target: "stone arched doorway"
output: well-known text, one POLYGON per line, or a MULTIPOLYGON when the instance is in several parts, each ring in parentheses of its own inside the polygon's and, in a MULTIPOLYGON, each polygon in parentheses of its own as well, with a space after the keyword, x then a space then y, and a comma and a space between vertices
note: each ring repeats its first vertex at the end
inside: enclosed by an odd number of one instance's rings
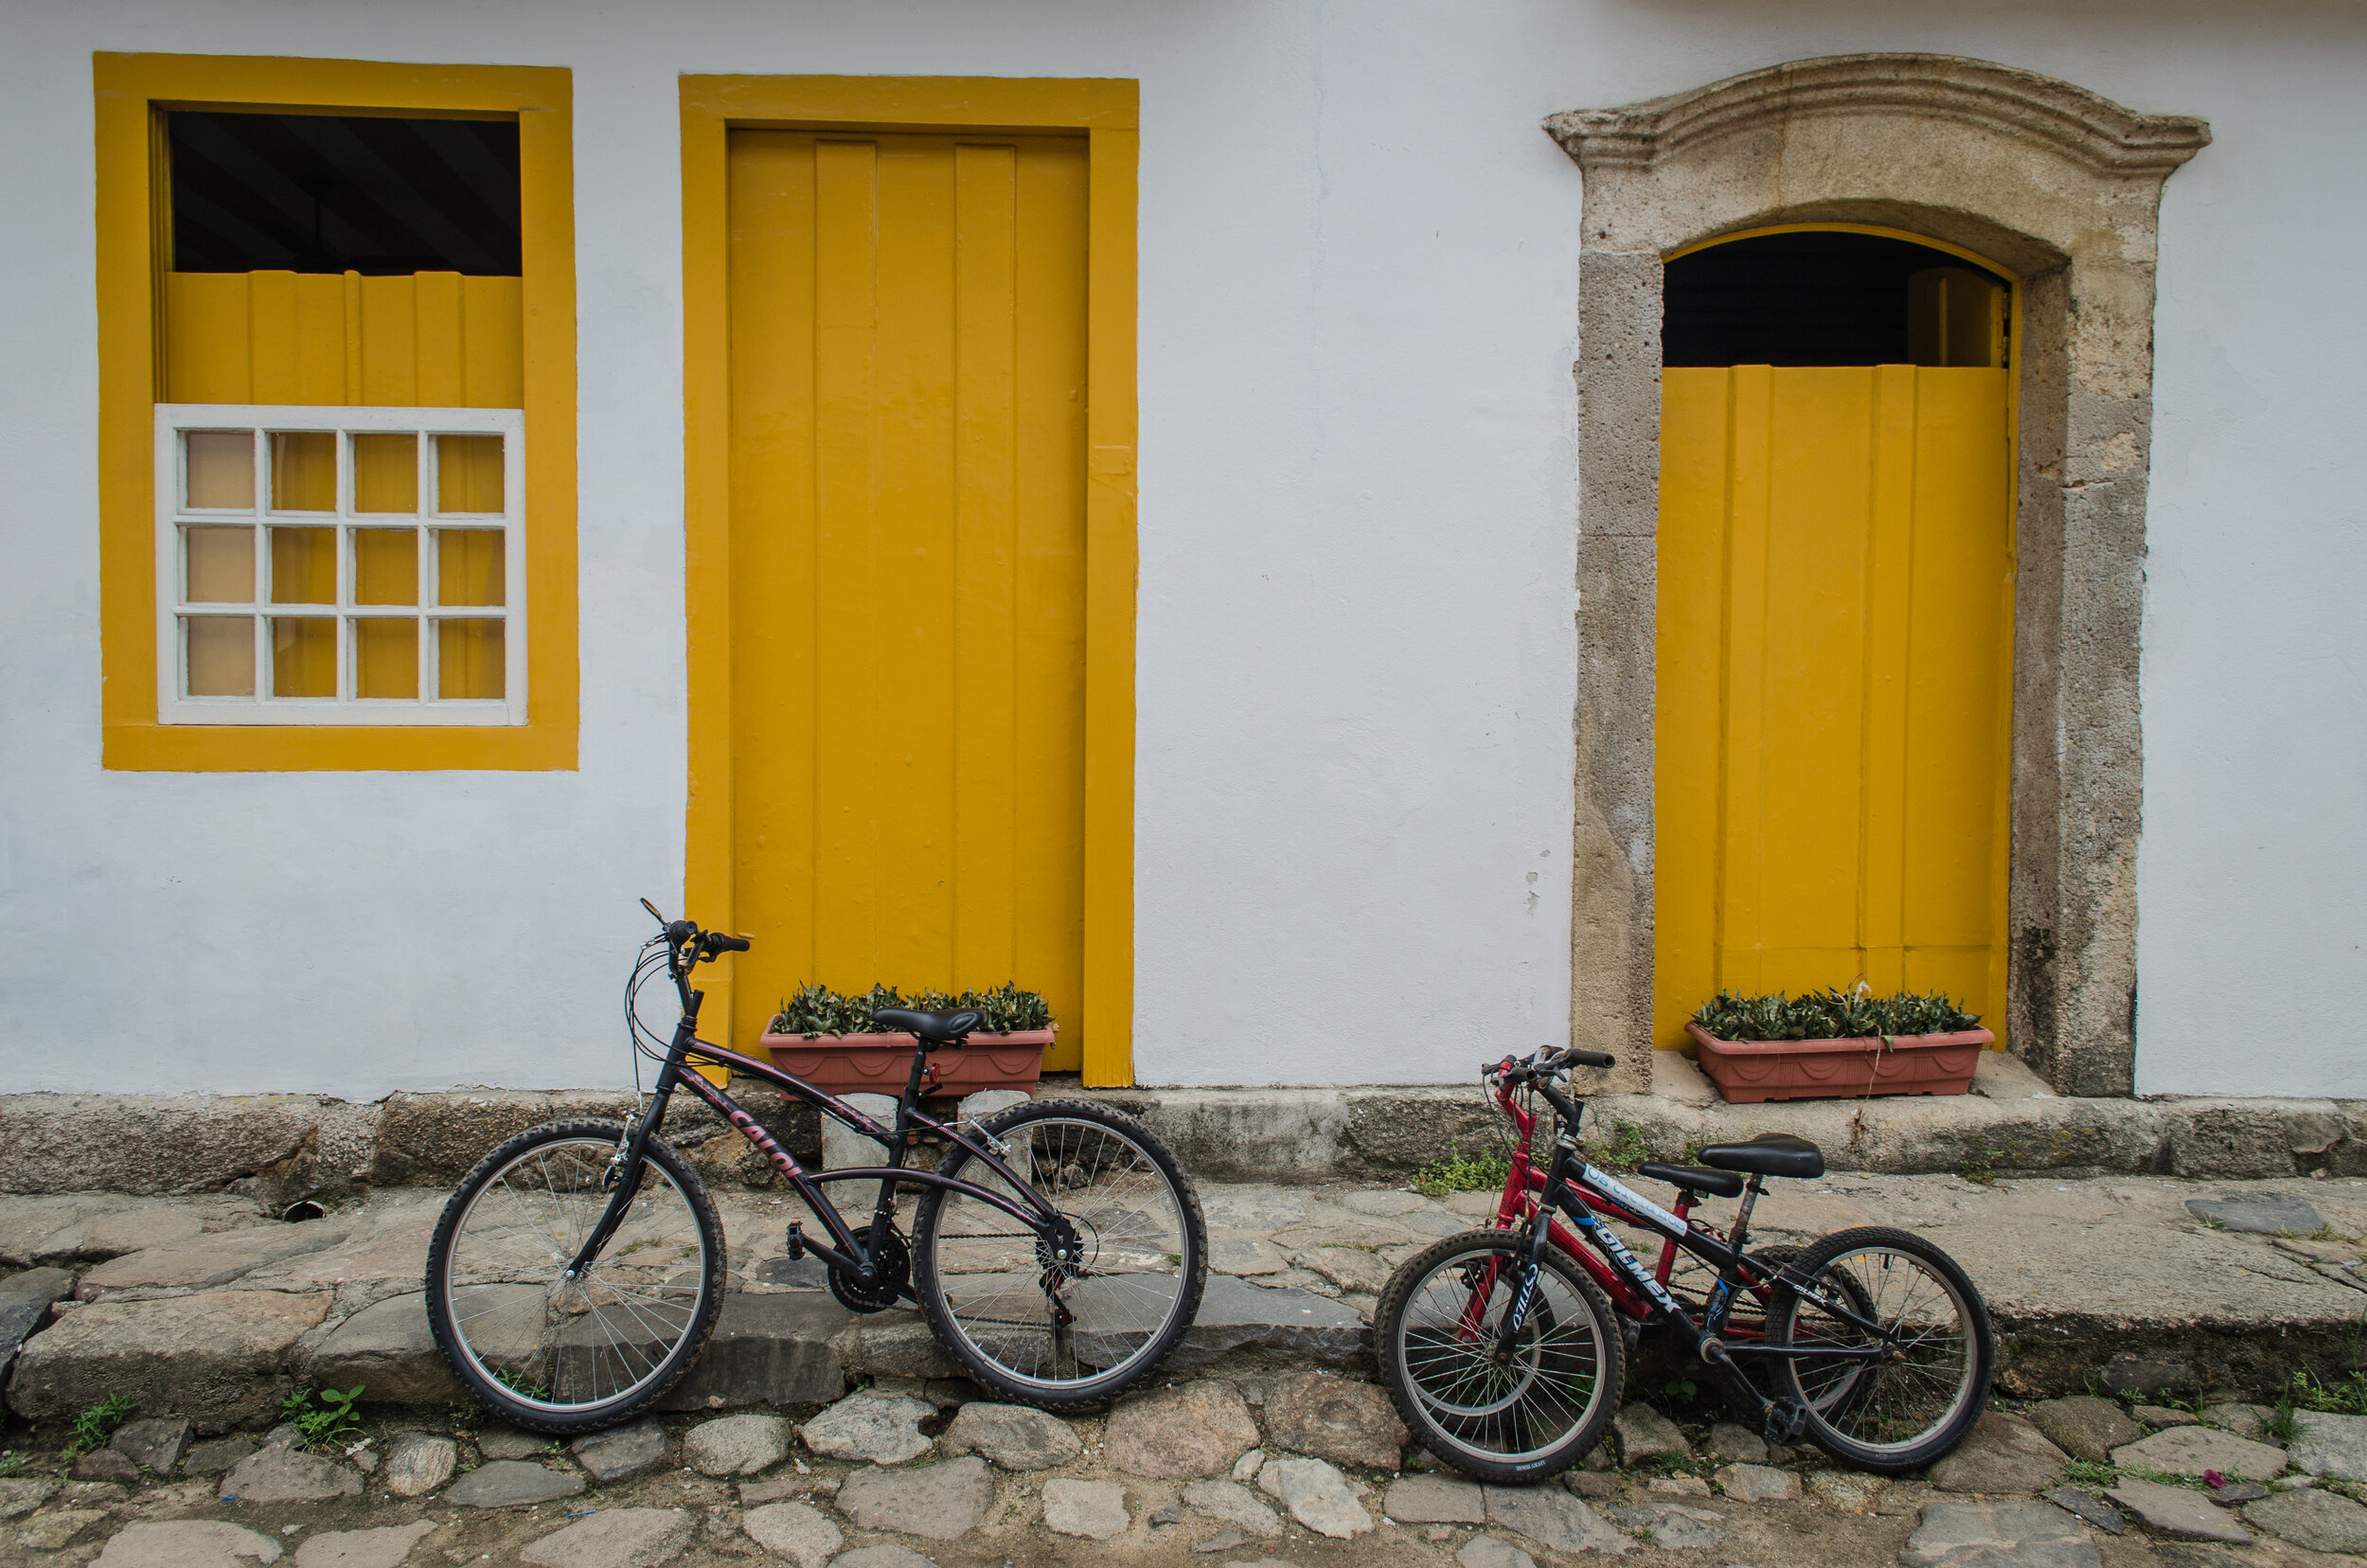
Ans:
POLYGON ((2015 520, 2020 564, 2015 608, 2007 1033, 2015 1050, 2067 1094, 2128 1094, 2133 1084, 2137 838, 2143 788, 2138 698, 2157 215, 2162 181, 2210 140, 2200 120, 2136 114, 2067 83, 1988 62, 1925 55, 1865 55, 1790 63, 1636 106, 1559 114, 1545 123, 1585 176, 1579 285, 1580 643, 1573 1039, 1619 1055, 1631 1083, 1649 1066, 1654 924, 1654 685, 1664 258, 1717 236, 1787 223, 1860 223, 1929 237, 1994 258, 2022 279, 2015 520))

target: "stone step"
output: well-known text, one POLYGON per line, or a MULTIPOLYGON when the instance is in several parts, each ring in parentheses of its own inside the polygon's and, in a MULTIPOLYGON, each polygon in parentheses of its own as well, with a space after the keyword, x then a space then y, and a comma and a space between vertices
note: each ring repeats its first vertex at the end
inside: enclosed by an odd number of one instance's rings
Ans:
MULTIPOLYGON (((2273 1097, 2095 1098, 2059 1096, 2010 1055, 1984 1051, 1970 1095, 1727 1105, 1680 1052, 1653 1052, 1651 1062, 1614 1069, 1591 1085, 1590 1119, 1606 1139, 1626 1123, 1658 1159, 1681 1159, 1688 1147, 1771 1131, 1797 1131, 1821 1143, 1835 1168, 1908 1174, 1946 1172, 1974 1162, 2003 1172, 2167 1173, 2200 1179, 2265 1179, 2307 1174, 2367 1175, 2367 1101, 2273 1097)), ((240 1191, 276 1209, 301 1197, 357 1186, 445 1188, 513 1132, 557 1118, 624 1116, 635 1101, 614 1091, 482 1091, 395 1096, 366 1106, 306 1096, 0 1095, 0 1193, 76 1195, 97 1189, 146 1194, 240 1191), (156 1147, 176 1150, 170 1163, 149 1157, 156 1147)), ((1501 1122, 1474 1085, 1095 1090, 1051 1078, 1039 1092, 1100 1099, 1142 1118, 1201 1181, 1314 1183, 1411 1174, 1459 1140, 1468 1149, 1493 1146, 1501 1122)), ((767 1176, 704 1107, 677 1105, 667 1127, 713 1184, 767 1176)), ((819 1157, 824 1142, 814 1112, 762 1085, 746 1086, 748 1110, 802 1160, 819 1157)), ((31 1262, 19 1243, 0 1227, 0 1262, 31 1262)))
MULTIPOLYGON (((432 1338, 422 1293, 406 1292, 332 1320, 332 1293, 232 1290, 66 1305, 58 1324, 27 1340, 8 1394, 10 1408, 35 1420, 63 1420, 112 1393, 129 1393, 144 1409, 188 1412, 206 1434, 229 1430, 267 1415, 289 1386, 365 1387, 367 1402, 437 1408, 460 1401, 464 1391, 432 1338)), ((806 1406, 834 1401, 855 1379, 946 1380, 965 1373, 917 1312, 899 1310, 859 1317, 820 1290, 727 1294, 713 1335, 690 1375, 656 1406, 666 1412, 806 1406)), ((1165 1365, 1176 1371, 1217 1365, 1347 1367, 1363 1357, 1367 1331, 1352 1308, 1298 1289, 1265 1289, 1218 1274, 1210 1278, 1200 1317, 1165 1365)))

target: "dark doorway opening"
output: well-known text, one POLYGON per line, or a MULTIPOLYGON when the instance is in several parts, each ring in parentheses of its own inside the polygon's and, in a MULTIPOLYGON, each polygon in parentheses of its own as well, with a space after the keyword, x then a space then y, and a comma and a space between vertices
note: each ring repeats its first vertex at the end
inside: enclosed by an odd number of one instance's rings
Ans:
POLYGON ((1665 266, 1663 355, 1666 366, 1934 365, 2007 365, 2006 279, 1949 252, 1900 240, 1838 230, 1767 235, 1712 245, 1674 259, 1665 266))

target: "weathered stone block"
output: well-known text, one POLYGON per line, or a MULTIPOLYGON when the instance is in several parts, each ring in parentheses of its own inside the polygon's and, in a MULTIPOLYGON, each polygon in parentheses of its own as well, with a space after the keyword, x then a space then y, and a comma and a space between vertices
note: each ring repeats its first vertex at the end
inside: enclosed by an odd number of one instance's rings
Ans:
POLYGON ((254 1421, 275 1408, 288 1385, 288 1361, 297 1339, 323 1321, 332 1298, 326 1292, 302 1294, 258 1292, 219 1292, 154 1300, 85 1305, 26 1345, 8 1392, 10 1407, 34 1419, 64 1419, 119 1389, 137 1389, 151 1406, 187 1412, 203 1431, 218 1432, 254 1421))
POLYGON ((1237 1459, 1259 1444, 1258 1429, 1235 1385, 1210 1378, 1124 1398, 1112 1411, 1105 1428, 1104 1453, 1109 1465, 1126 1473, 1155 1479, 1207 1479, 1228 1473, 1237 1459))
POLYGON ((257 1226, 198 1238, 176 1245, 152 1248, 115 1257, 83 1274, 76 1290, 79 1299, 97 1302, 114 1292, 175 1288, 207 1289, 228 1284, 269 1264, 334 1246, 345 1238, 347 1229, 325 1221, 303 1223, 257 1226))
POLYGON ((1369 1332, 1354 1310, 1338 1301, 1296 1289, 1268 1289, 1225 1274, 1207 1277, 1200 1311, 1165 1364, 1173 1371, 1192 1370, 1229 1356, 1303 1366, 1345 1367, 1357 1362, 1365 1352, 1369 1332))
POLYGON ((1394 1471, 1399 1465, 1408 1434, 1387 1396, 1379 1386, 1320 1374, 1308 1374, 1278 1380, 1269 1387, 1264 1412, 1269 1441, 1282 1449, 1337 1462, 1394 1471))
POLYGON ((448 1404, 462 1398, 463 1388, 436 1343, 426 1316, 424 1293, 398 1295, 363 1310, 338 1326, 305 1359, 302 1369, 307 1378, 323 1385, 341 1389, 362 1384, 369 1403, 425 1406, 448 1404))
POLYGON ((376 1131, 373 1180, 383 1185, 408 1183, 441 1186, 456 1181, 488 1153, 518 1132, 550 1121, 585 1118, 620 1119, 631 1113, 636 1102, 631 1094, 608 1091, 529 1092, 490 1089, 423 1095, 397 1094, 384 1100, 376 1131))
POLYGON ((322 1102, 305 1096, 151 1096, 27 1094, 0 1096, 0 1192, 60 1193, 101 1190, 143 1194, 217 1191, 229 1182, 297 1155, 321 1121, 322 1102), (170 1149, 170 1159, 156 1158, 159 1149, 170 1149))
POLYGON ((658 1409, 679 1411, 741 1407, 763 1402, 777 1406, 835 1401, 845 1390, 845 1376, 835 1341, 856 1316, 819 1292, 774 1294, 736 1293, 725 1297, 714 1332, 688 1376, 659 1402, 658 1409))

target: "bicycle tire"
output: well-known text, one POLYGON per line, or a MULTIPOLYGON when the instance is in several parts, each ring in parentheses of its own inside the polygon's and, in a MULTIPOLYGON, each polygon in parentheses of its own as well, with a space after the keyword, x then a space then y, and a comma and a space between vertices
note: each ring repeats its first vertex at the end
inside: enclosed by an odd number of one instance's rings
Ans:
MULTIPOLYGON (((1557 1249, 1548 1246, 1543 1265, 1566 1287, 1571 1300, 1591 1318, 1591 1332, 1596 1350, 1595 1385, 1576 1422, 1550 1445, 1497 1459, 1482 1454, 1449 1430, 1435 1399, 1415 1387, 1409 1347, 1416 1292, 1450 1263, 1480 1254, 1495 1254, 1512 1267, 1525 1267, 1527 1242, 1518 1232, 1481 1228, 1442 1238, 1400 1265, 1384 1287, 1374 1313, 1374 1347, 1392 1401, 1412 1436, 1443 1463, 1482 1481, 1525 1485, 1557 1474, 1576 1463, 1598 1443, 1618 1409, 1626 1373, 1626 1345, 1613 1309, 1597 1284, 1557 1249)), ((1541 1301, 1530 1319, 1557 1323, 1541 1301)))
MULTIPOLYGON (((1794 1274, 1814 1281, 1840 1260, 1886 1254, 1913 1258, 1940 1283, 1963 1326, 1967 1355, 1948 1405, 1941 1413, 1900 1442, 1869 1443, 1836 1427, 1834 1417, 1857 1420, 1861 1413, 1879 1412, 1886 1383, 1904 1385, 1906 1364, 1925 1386, 1936 1386, 1939 1380, 1912 1361, 1873 1363, 1855 1378, 1843 1395, 1821 1400, 1802 1378, 1802 1361, 1783 1358, 1774 1378, 1779 1389, 1803 1402, 1806 1437, 1836 1459, 1874 1473, 1899 1474, 1922 1469, 1953 1450, 1984 1411, 1998 1364, 1995 1342, 1984 1303, 1967 1273, 1946 1252, 1915 1233, 1884 1227, 1860 1227, 1830 1234, 1805 1249, 1792 1266, 1794 1274)), ((1768 1313, 1768 1344, 1777 1346, 1794 1345, 1802 1297, 1783 1289, 1768 1313)), ((1870 1291, 1858 1279, 1851 1302, 1873 1300, 1878 1322, 1887 1292, 1870 1291)), ((1912 1289, 1903 1293, 1896 1310, 1903 1319, 1913 1301, 1912 1289)))
MULTIPOLYGON (((429 1323, 437 1346, 470 1396, 518 1428, 552 1434, 583 1433, 617 1424, 657 1401, 685 1375, 711 1334, 721 1304, 727 1258, 723 1228, 700 1177, 676 1149, 653 1137, 646 1147, 646 1158, 685 1201, 701 1250, 698 1292, 682 1335, 654 1361, 654 1369, 614 1396, 574 1405, 522 1394, 471 1346, 455 1306, 458 1291, 486 1284, 479 1280, 455 1287, 453 1276, 455 1247, 479 1198, 537 1150, 571 1146, 597 1151, 602 1164, 626 1133, 622 1124, 611 1121, 573 1120, 546 1124, 516 1134, 485 1157, 459 1184, 440 1213, 429 1248, 425 1286, 429 1323)), ((587 1280, 596 1279, 600 1263, 623 1256, 615 1242, 626 1234, 622 1226, 587 1280)), ((545 1290, 590 1290, 589 1283, 561 1288, 555 1282, 545 1290)), ((554 1309, 546 1295, 543 1312, 547 1330, 554 1309)), ((581 1193, 586 1207, 596 1201, 593 1191, 581 1193)), ((646 1169, 642 1195, 650 1194, 646 1169)))
MULTIPOLYGON (((1159 1138, 1133 1117, 1095 1101, 1030 1100, 978 1122, 983 1131, 1012 1144, 1032 1126, 1065 1124, 1097 1127, 1134 1146, 1159 1173, 1175 1203, 1182 1252, 1174 1260, 1176 1286, 1165 1317, 1122 1362, 1091 1377, 1059 1380, 1025 1377, 988 1354, 965 1328, 961 1313, 949 1296, 948 1278, 977 1277, 977 1271, 947 1271, 943 1264, 948 1189, 932 1186, 917 1204, 912 1246, 916 1292, 934 1332, 975 1380, 1007 1401, 1048 1410, 1067 1410, 1105 1403, 1149 1376, 1188 1328, 1197 1313, 1205 1285, 1207 1253, 1204 1224, 1195 1188, 1173 1154, 1159 1138)), ((987 1186, 1000 1183, 968 1150, 956 1146, 940 1164, 939 1173, 987 1186)), ((1052 1191, 1030 1173, 1030 1180, 1055 1206, 1070 1212, 1062 1201, 1067 1165, 1055 1170, 1052 1191)), ((1013 1339, 1036 1331, 1023 1327, 1013 1339)))

